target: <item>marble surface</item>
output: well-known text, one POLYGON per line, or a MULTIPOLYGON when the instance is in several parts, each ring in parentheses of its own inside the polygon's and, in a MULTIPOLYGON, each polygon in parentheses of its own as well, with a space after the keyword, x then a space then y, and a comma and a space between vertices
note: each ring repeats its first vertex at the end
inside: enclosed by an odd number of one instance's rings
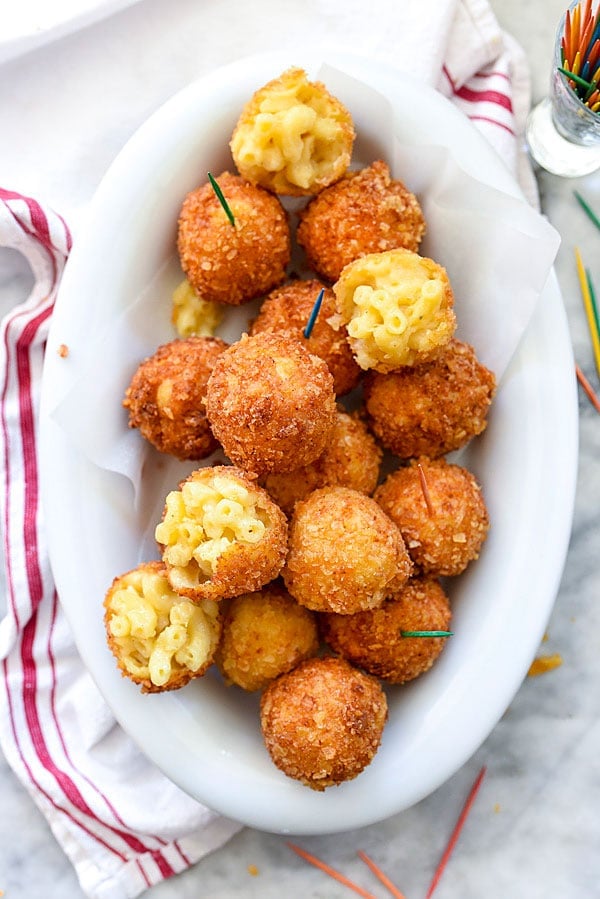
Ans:
MULTIPOLYGON (((358 848, 371 855, 410 899, 423 896, 469 787, 483 763, 489 771, 457 848, 435 895, 441 899, 495 899, 526 896, 530 899, 600 897, 600 777, 597 756, 600 743, 600 611, 596 562, 598 557, 600 476, 600 418, 580 392, 580 462, 572 540, 558 596, 548 627, 543 653, 561 653, 565 664, 548 675, 526 679, 498 725, 472 759, 447 783, 415 807, 384 822, 358 831, 324 837, 302 838, 301 844, 379 896, 388 895, 355 855, 358 848)), ((235 899, 239 897, 342 897, 352 894, 291 854, 283 838, 246 829, 194 868, 148 891, 150 899, 235 899)), ((8 899, 77 899, 83 895, 71 867, 26 792, 0 758, 0 888, 8 899)), ((127 137, 149 112, 133 103, 131 119, 112 130, 100 113, 106 134, 100 143, 84 136, 79 151, 86 154, 85 177, 66 179, 64 167, 73 154, 60 155, 60 104, 51 112, 58 117, 53 126, 44 109, 36 113, 46 128, 43 145, 27 149, 32 166, 27 184, 14 182, 10 165, 2 167, 2 180, 12 187, 39 193, 73 216, 79 215, 102 173, 127 137)), ((598 384, 573 261, 573 246, 578 245, 594 271, 599 237, 571 197, 574 186, 600 209, 600 172, 572 182, 538 172, 542 208, 563 237, 556 267, 566 306, 576 359, 594 384, 598 384)), ((0 121, 9 104, 20 102, 29 117, 32 100, 26 88, 31 67, 56 64, 66 83, 98 39, 115 48, 127 28, 149 29, 166 8, 163 0, 147 0, 109 20, 6 65, 0 72, 0 121)), ((524 47, 532 68, 534 99, 540 99, 546 91, 555 26, 565 6, 564 0, 491 0, 500 22, 524 47)), ((27 290, 28 274, 13 253, 0 255, 0 302, 14 302, 15 292, 27 290)), ((165 99, 181 85, 172 82, 167 65, 158 85, 165 99)), ((94 108, 83 112, 82 135, 94 127, 94 108)), ((107 96, 119 87, 108 74, 104 90, 107 96)), ((168 6, 174 15, 189 2, 168 6)), ((190 63, 189 78, 197 74, 190 63)))

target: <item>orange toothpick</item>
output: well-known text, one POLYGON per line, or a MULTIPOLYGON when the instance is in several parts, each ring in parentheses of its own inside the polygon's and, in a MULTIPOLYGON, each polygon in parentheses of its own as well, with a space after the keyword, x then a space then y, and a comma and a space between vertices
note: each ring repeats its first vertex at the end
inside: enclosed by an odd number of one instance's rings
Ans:
POLYGON ((360 850, 357 853, 359 857, 370 869, 374 874, 387 889, 395 899, 405 899, 405 897, 385 874, 367 854, 360 850))
POLYGON ((486 767, 483 765, 468 795, 452 833, 435 872, 426 895, 426 899, 430 899, 434 892, 443 873, 457 842, 468 815, 474 802, 486 772, 486 767))
POLYGON ((596 410, 600 413, 600 401, 596 395, 591 385, 586 377, 580 367, 576 363, 575 368, 577 378, 588 398, 596 410))
POLYGON ((427 481, 425 475, 422 465, 418 462, 417 469, 418 467, 421 488, 428 511, 429 516, 433 516, 435 513, 428 487, 427 481))
POLYGON ((567 67, 572 71, 570 63, 574 55, 572 45, 572 31, 570 10, 567 10, 566 14, 564 35, 565 43, 565 54, 567 67))
POLYGON ((293 843, 287 841, 287 846, 299 856, 331 877, 344 885, 365 899, 377 899, 373 895, 359 886, 339 872, 328 865, 320 859, 304 850, 300 847, 293 843))
POLYGON ((571 44, 574 56, 579 46, 580 34, 581 8, 579 4, 574 8, 571 26, 572 44, 571 44))

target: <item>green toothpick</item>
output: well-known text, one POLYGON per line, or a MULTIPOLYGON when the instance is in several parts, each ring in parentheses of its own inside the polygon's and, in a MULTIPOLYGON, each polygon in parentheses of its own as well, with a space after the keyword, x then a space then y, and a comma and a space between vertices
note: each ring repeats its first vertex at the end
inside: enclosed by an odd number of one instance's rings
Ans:
POLYGON ((573 192, 576 199, 588 217, 600 231, 600 220, 588 204, 580 194, 575 190, 573 192))
POLYGON ((453 632, 447 631, 437 630, 427 631, 429 630, 417 631, 406 631, 402 630, 400 633, 402 637, 448 637, 453 636, 453 632))
POLYGON ((566 76, 576 84, 581 87, 588 91, 592 84, 579 76, 562 67, 557 67, 559 72, 560 72, 566 76))
POLYGON ((235 221, 234 216, 223 194, 221 189, 216 180, 210 172, 208 172, 208 179, 219 201, 229 220, 231 225, 235 227, 235 221))

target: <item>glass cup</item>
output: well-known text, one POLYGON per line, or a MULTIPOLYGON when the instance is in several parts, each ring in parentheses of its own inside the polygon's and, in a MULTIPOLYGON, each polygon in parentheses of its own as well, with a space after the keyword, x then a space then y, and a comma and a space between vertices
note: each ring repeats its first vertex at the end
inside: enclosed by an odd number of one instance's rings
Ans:
MULTIPOLYGON (((600 168, 600 116, 583 103, 569 84, 568 77, 558 71, 557 67, 562 65, 561 52, 561 40, 564 32, 566 12, 558 28, 555 41, 553 70, 551 80, 550 95, 540 102, 531 112, 527 120, 525 135, 530 155, 544 169, 554 174, 569 177, 576 177, 588 174, 600 168)), ((568 8, 572 11, 578 4, 578 0, 568 8)))

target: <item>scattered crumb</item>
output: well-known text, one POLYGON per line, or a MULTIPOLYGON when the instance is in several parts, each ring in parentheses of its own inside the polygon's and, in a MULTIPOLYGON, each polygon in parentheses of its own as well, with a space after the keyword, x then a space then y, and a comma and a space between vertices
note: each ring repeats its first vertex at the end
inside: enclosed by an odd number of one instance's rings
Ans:
POLYGON ((252 876, 256 876, 259 874, 259 870, 257 866, 253 864, 249 864, 247 869, 249 874, 252 876))
POLYGON ((498 813, 501 811, 501 807, 499 803, 495 803, 494 807, 493 808, 494 813, 498 813))
POLYGON ((543 637, 542 639, 542 643, 546 643, 548 641, 549 637, 548 633, 546 632, 543 637))
POLYGON ((531 677, 537 676, 548 672, 562 665, 563 660, 560 654, 556 653, 555 654, 537 657, 531 665, 528 672, 528 676, 531 677))
POLYGON ((69 349, 67 345, 63 343, 64 344, 60 344, 57 350, 58 354, 61 358, 66 358, 69 354, 69 349))
POLYGON ((574 623, 575 623, 577 619, 576 618, 575 616, 571 616, 570 619, 571 622, 574 623))

